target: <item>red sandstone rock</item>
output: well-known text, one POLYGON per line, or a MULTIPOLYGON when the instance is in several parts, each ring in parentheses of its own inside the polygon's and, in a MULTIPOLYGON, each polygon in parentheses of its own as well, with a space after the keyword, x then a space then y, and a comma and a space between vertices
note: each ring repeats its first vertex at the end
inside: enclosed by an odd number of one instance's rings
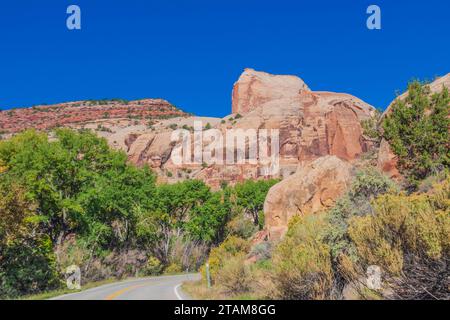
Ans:
POLYGON ((383 172, 391 178, 396 179, 400 178, 401 176, 398 169, 397 164, 398 164, 398 160, 397 156, 393 152, 389 144, 385 139, 382 139, 379 150, 378 154, 377 165, 378 169, 383 172))
POLYGON ((160 99, 147 99, 127 102, 121 100, 101 101, 82 101, 65 103, 48 106, 37 106, 30 108, 23 108, 4 111, 0 112, 0 130, 4 133, 16 133, 25 129, 34 128, 40 130, 47 130, 59 126, 67 126, 85 123, 102 119, 127 119, 145 122, 147 118, 162 118, 180 116, 187 116, 184 112, 176 108, 167 101, 160 99))
MULTIPOLYGON (((390 177, 396 179, 402 178, 397 166, 398 160, 397 156, 393 152, 388 142, 384 139, 383 139, 380 146, 378 156, 377 164, 378 168, 388 175, 390 177)), ((445 87, 450 90, 450 73, 440 78, 439 78, 430 84, 429 85, 431 93, 439 92, 445 87)), ((391 113, 394 103, 400 99, 404 99, 408 96, 408 92, 405 92, 394 100, 388 107, 383 114, 381 118, 382 119, 391 113)))
POLYGON ((270 189, 265 201, 264 207, 265 219, 265 227, 269 235, 270 239, 280 239, 287 232, 289 220, 296 215, 302 216, 316 213, 329 208, 333 206, 335 202, 347 189, 352 179, 352 165, 334 156, 327 156, 318 159, 306 166, 299 167, 299 170, 293 175, 277 184, 270 189))
POLYGON ((232 113, 242 115, 258 107, 266 102, 287 98, 295 97, 303 90, 308 90, 307 85, 299 78, 295 76, 281 75, 273 75, 263 72, 259 72, 248 68, 243 73, 235 84, 233 89, 232 98, 232 113))
MULTIPOLYGON (((229 121, 227 116, 224 123, 213 126, 222 131, 224 136, 227 129, 278 129, 280 141, 280 172, 272 177, 285 177, 295 172, 299 165, 313 161, 321 156, 334 155, 345 160, 352 161, 371 148, 371 143, 364 139, 360 121, 371 117, 376 109, 354 96, 348 94, 325 92, 311 92, 301 79, 293 76, 276 76, 250 69, 246 69, 235 86, 233 96, 233 113, 240 113, 242 117, 229 121)), ((188 177, 201 179, 214 188, 218 188, 223 180, 232 184, 249 179, 256 179, 265 177, 260 164, 253 164, 213 165, 203 168, 199 165, 193 167, 187 166, 178 167, 161 157, 161 172, 168 170, 172 172, 175 177, 185 177, 184 171, 188 167, 193 171, 188 177)), ((137 163, 142 163, 142 159, 148 159, 150 165, 155 165, 150 160, 148 145, 143 141, 151 137, 144 137, 133 142, 140 145, 130 147, 130 159, 137 163)), ((164 141, 160 139, 166 154, 171 150, 170 141, 164 141)))

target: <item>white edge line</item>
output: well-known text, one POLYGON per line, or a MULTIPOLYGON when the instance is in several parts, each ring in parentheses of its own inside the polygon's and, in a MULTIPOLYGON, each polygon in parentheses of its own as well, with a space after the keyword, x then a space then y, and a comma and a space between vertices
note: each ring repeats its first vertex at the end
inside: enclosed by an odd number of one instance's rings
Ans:
POLYGON ((179 300, 184 300, 178 292, 178 288, 183 284, 178 284, 178 285, 174 287, 174 292, 176 296, 178 299, 179 300))
POLYGON ((72 296, 95 291, 123 284, 127 284, 132 283, 153 280, 157 280, 169 278, 187 276, 192 275, 196 275, 194 274, 181 274, 177 275, 158 276, 154 277, 146 277, 134 279, 133 278, 116 282, 111 283, 102 285, 84 290, 79 291, 65 294, 47 299, 45 300, 60 300, 66 297, 72 296))

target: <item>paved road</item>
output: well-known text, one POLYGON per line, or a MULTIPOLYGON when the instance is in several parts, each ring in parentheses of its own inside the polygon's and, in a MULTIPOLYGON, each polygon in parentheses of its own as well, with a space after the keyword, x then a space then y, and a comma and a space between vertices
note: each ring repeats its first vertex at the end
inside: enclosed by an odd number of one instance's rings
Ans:
POLYGON ((165 276, 149 278, 142 278, 129 280, 105 285, 79 292, 65 295, 53 298, 52 300, 188 300, 191 298, 181 290, 181 284, 186 281, 199 280, 201 275, 195 274, 186 274, 188 275, 165 276))

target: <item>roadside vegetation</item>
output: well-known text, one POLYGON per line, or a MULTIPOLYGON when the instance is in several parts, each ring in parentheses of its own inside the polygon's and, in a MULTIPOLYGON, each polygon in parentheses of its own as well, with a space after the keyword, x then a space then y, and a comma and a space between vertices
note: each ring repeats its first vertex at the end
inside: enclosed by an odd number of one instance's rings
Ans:
POLYGON ((312 216, 294 217, 290 222, 288 232, 280 242, 249 241, 249 237, 230 236, 210 253, 209 260, 212 287, 207 289, 205 267, 201 268, 204 280, 186 284, 184 289, 199 298, 247 299, 450 299, 448 287, 450 255, 450 189, 449 156, 450 100, 447 88, 432 96, 427 86, 417 82, 409 84, 408 98, 393 105, 392 112, 380 122, 373 118, 362 124, 367 136, 378 143, 383 137, 390 143, 399 160, 399 169, 404 179, 395 182, 385 176, 369 163, 361 167, 348 191, 330 210, 312 216), (367 285, 367 271, 370 266, 378 266, 382 273, 382 287, 375 290, 367 285))
POLYGON ((18 297, 61 288, 64 284, 64 272, 67 267, 74 264, 81 268, 83 283, 113 278, 178 273, 188 271, 196 271, 204 262, 211 248, 218 246, 230 233, 248 237, 261 226, 256 218, 261 216, 264 193, 277 181, 248 182, 234 188, 226 187, 221 191, 213 192, 203 182, 191 180, 171 185, 157 185, 155 176, 148 167, 139 168, 129 164, 124 153, 110 149, 105 140, 88 131, 75 132, 68 129, 57 129, 50 136, 32 130, 24 132, 0 143, 0 297, 18 297), (244 207, 247 203, 252 204, 247 212, 244 207), (254 203, 256 194, 260 203, 254 203))
POLYGON ((148 167, 139 168, 129 164, 124 153, 110 149, 105 140, 97 137, 93 132, 58 129, 50 135, 30 130, 0 142, 0 298, 14 298, 63 288, 65 268, 74 264, 80 266, 84 283, 114 278, 178 273, 188 271, 201 271, 202 281, 185 284, 183 288, 197 298, 212 299, 450 299, 448 287, 450 251, 450 229, 449 116, 450 98, 447 89, 431 96, 428 86, 415 82, 409 85, 408 98, 394 103, 392 111, 379 122, 371 120, 363 125, 368 136, 378 142, 386 138, 397 157, 402 180, 393 182, 369 163, 359 169, 350 188, 332 208, 319 214, 292 218, 288 232, 279 242, 261 240, 264 226, 263 204, 268 191, 277 181, 250 181, 230 187, 224 182, 220 191, 213 192, 203 182, 192 180, 170 185, 157 185, 155 176, 148 167), (369 288, 366 281, 369 266, 378 266, 382 272, 382 287, 378 289, 369 288), (206 261, 209 265, 212 288, 206 287, 206 261))

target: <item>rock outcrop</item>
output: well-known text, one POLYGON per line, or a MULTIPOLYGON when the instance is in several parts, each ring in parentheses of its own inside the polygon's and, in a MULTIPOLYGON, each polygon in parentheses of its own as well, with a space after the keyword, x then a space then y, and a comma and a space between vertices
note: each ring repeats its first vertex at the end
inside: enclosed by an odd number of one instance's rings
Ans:
MULTIPOLYGON (((172 148, 170 140, 157 138, 161 134, 157 130, 149 134, 143 132, 141 138, 131 137, 128 141, 135 140, 127 149, 131 160, 139 164, 149 163, 154 169, 156 163, 160 164, 159 171, 162 175, 169 175, 168 181, 176 181, 186 178, 198 178, 217 189, 222 181, 234 183, 250 179, 273 177, 286 177, 294 173, 300 164, 305 164, 323 156, 334 155, 344 160, 352 161, 371 148, 373 143, 365 140, 360 122, 374 115, 375 109, 363 101, 348 94, 311 91, 299 77, 272 75, 247 68, 234 86, 233 95, 233 114, 220 121, 208 121, 213 129, 219 129, 226 138, 226 132, 231 129, 242 129, 244 133, 249 129, 259 130, 264 129, 270 131, 274 129, 279 130, 279 157, 280 171, 275 175, 267 176, 261 165, 247 162, 243 164, 225 164, 189 165, 175 166, 166 156, 160 155, 161 162, 152 160, 157 154, 151 152, 154 139, 165 145, 157 150, 164 150, 164 154, 169 154, 172 148)), ((269 150, 273 147, 269 140, 269 150)), ((260 143, 260 136, 256 142, 260 143)), ((247 143, 245 152, 249 148, 247 143)))
MULTIPOLYGON (((95 130, 101 136, 105 137, 113 147, 127 152, 130 161, 138 165, 148 164, 158 174, 160 181, 175 182, 185 179, 201 179, 217 190, 224 181, 232 184, 249 179, 255 179, 287 177, 294 173, 300 164, 305 165, 323 156, 332 155, 351 162, 371 148, 372 144, 364 138, 360 122, 372 116, 375 109, 363 101, 349 94, 311 91, 304 81, 294 76, 274 75, 250 69, 246 69, 234 86, 233 93, 232 109, 233 114, 222 119, 190 117, 163 100, 115 101, 88 101, 12 111, 13 115, 5 112, 0 113, 0 129, 16 132, 26 127, 34 127, 40 129, 48 129, 58 125, 95 130), (242 130, 242 135, 252 129, 258 133, 262 129, 267 129, 270 138, 258 136, 253 145, 259 146, 261 142, 267 142, 267 149, 275 154, 276 145, 270 135, 272 131, 278 130, 279 146, 279 171, 267 173, 267 167, 262 164, 259 157, 255 162, 248 161, 249 142, 239 148, 247 153, 245 163, 227 163, 224 153, 224 164, 201 163, 175 165, 171 159, 172 152, 175 145, 171 140, 172 130, 183 128, 192 132, 195 121, 202 121, 205 129, 211 128, 219 130, 227 143, 226 137, 230 129, 242 130)), ((210 142, 204 142, 204 146, 210 142)))
POLYGON ((132 101, 127 101, 119 99, 113 99, 111 100, 93 100, 62 103, 53 105, 45 105, 35 106, 31 108, 22 108, 10 110, 0 111, 0 131, 3 133, 16 133, 26 129, 34 128, 38 130, 46 130, 61 126, 75 126, 80 127, 87 123, 100 121, 109 122, 119 119, 126 119, 134 123, 136 122, 144 124, 150 119, 163 119, 173 117, 182 117, 188 115, 175 107, 165 100, 159 99, 147 99, 132 101))
POLYGON ((383 138, 380 144, 377 160, 377 168, 391 178, 395 179, 399 179, 401 176, 397 166, 398 162, 398 158, 393 152, 388 142, 383 138))
POLYGON ((298 171, 293 175, 280 182, 271 188, 266 198, 264 206, 265 220, 266 229, 271 239, 279 239, 284 235, 288 228, 288 223, 291 218, 296 215, 306 215, 313 214, 332 207, 337 199, 346 191, 351 182, 353 174, 352 165, 347 162, 342 160, 335 156, 325 156, 314 161, 308 165, 299 167, 298 171))
POLYGON ((234 84, 232 96, 232 113, 242 115, 251 111, 267 102, 281 100, 297 97, 301 91, 309 89, 303 80, 295 76, 285 75, 274 75, 263 72, 258 72, 252 69, 248 68, 243 72, 238 81, 234 84))

